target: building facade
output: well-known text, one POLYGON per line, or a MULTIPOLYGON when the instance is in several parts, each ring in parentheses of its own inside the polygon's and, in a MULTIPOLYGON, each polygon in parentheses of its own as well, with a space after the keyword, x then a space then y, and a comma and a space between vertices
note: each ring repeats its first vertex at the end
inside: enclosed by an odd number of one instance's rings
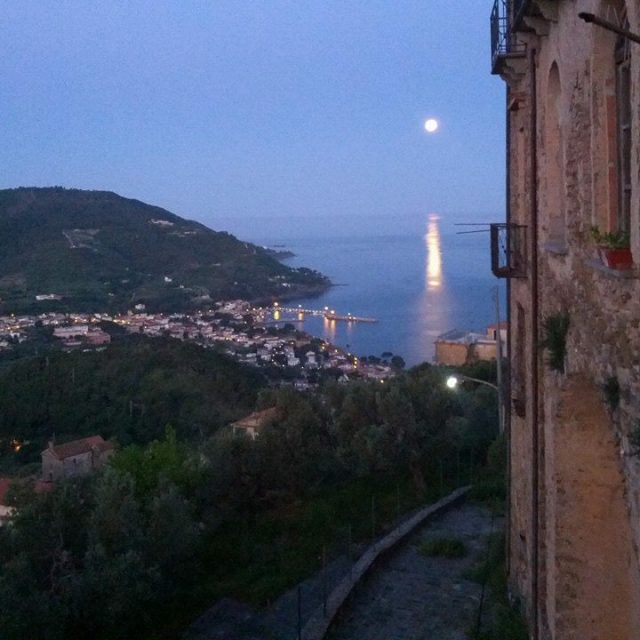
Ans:
POLYGON ((498 357, 498 337, 500 341, 501 353, 503 357, 507 355, 507 322, 502 322, 498 324, 493 324, 488 326, 485 334, 455 330, 451 330, 437 337, 434 343, 435 347, 434 363, 439 365, 460 366, 474 363, 480 361, 496 361, 498 357))
POLYGON ((86 438, 55 446, 52 441, 41 454, 42 464, 42 480, 49 482, 55 482, 63 479, 88 475, 95 470, 103 467, 115 450, 113 443, 106 441, 100 436, 93 436, 86 438))
POLYGON ((492 71, 506 81, 507 147, 507 221, 492 225, 492 268, 497 276, 507 279, 509 315, 509 506, 507 550, 510 591, 523 607, 534 639, 633 640, 640 636, 640 186, 640 0, 496 0, 491 17, 492 71))

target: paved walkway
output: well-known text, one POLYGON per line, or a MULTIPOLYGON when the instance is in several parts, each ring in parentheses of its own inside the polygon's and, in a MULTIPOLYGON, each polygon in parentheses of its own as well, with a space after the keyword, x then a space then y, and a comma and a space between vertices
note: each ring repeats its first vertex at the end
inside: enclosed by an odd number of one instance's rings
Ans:
MULTIPOLYGON (((480 585, 465 578, 465 572, 484 557, 486 550, 486 537, 492 528, 491 515, 487 510, 472 504, 465 504, 428 523, 411 537, 406 544, 358 588, 350 604, 338 619, 329 637, 333 640, 466 640, 465 632, 475 623, 480 597, 480 585), (417 547, 422 541, 438 537, 455 537, 463 540, 468 551, 467 556, 459 559, 427 558, 418 553, 417 547)), ((494 531, 498 530, 502 523, 496 519, 493 524, 494 531)))
MULTIPOLYGON (((433 517, 412 534, 385 560, 379 560, 369 577, 357 587, 351 600, 338 616, 327 638, 331 640, 467 640, 464 631, 474 624, 480 597, 480 585, 464 578, 463 574, 483 558, 486 551, 486 535, 491 531, 491 516, 488 511, 475 505, 463 503, 440 516, 433 517), (443 536, 461 538, 470 552, 464 559, 426 558, 417 552, 417 547, 422 541, 443 536)), ((267 611, 256 611, 241 603, 226 599, 220 601, 195 622, 183 636, 185 640, 297 640, 297 588, 281 596, 267 611)), ((324 579, 320 572, 301 583, 303 627, 322 605, 323 581, 329 593, 351 574, 351 563, 346 555, 329 563, 324 579)), ((494 531, 498 531, 503 523, 497 519, 493 524, 494 531)))

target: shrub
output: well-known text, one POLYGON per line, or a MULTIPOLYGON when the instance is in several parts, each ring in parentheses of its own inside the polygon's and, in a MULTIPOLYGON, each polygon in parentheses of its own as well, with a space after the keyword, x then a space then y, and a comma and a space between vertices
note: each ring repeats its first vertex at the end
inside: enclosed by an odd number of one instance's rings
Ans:
POLYGON ((544 319, 543 324, 544 338, 541 343, 542 347, 547 349, 549 353, 547 361, 548 366, 552 369, 560 372, 564 372, 564 364, 566 353, 566 339, 569 327, 570 321, 568 313, 564 312, 559 312, 544 319))
POLYGON ((454 538, 437 538, 423 542, 418 549, 422 555, 429 557, 434 557, 457 558, 463 557, 467 554, 467 550, 464 544, 460 539, 454 538))

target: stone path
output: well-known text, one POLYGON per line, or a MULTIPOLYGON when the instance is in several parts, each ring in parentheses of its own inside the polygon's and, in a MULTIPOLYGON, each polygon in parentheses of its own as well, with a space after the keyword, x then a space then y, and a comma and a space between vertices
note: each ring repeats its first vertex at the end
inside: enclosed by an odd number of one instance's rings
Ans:
MULTIPOLYGON (((472 504, 463 505, 430 522, 417 532, 358 588, 350 604, 338 619, 329 637, 333 640, 466 640, 465 631, 475 623, 480 599, 481 586, 465 578, 465 572, 484 557, 487 548, 486 537, 492 530, 492 517, 487 510, 472 504), (468 551, 467 556, 459 559, 427 558, 418 553, 417 547, 421 542, 438 537, 454 537, 463 540, 468 551)), ((497 532, 503 523, 496 519, 493 523, 493 530, 497 532)))
MULTIPOLYGON (((464 578, 464 572, 484 558, 487 549, 486 537, 492 529, 491 514, 481 507, 464 503, 439 516, 434 517, 412 534, 385 560, 379 560, 368 578, 357 587, 351 600, 339 615, 327 638, 331 640, 466 640, 464 631, 475 622, 480 598, 480 585, 464 578), (463 540, 469 555, 460 559, 424 558, 416 548, 422 541, 438 537, 455 537, 463 540)), ((245 605, 228 599, 221 600, 196 621, 184 635, 184 640, 297 640, 297 588, 281 596, 267 611, 256 611, 245 605)), ((302 583, 302 621, 303 627, 322 604, 322 594, 325 589, 330 592, 350 573, 352 565, 347 556, 341 556, 329 564, 324 577, 319 572, 302 583)), ((493 531, 499 531, 503 523, 497 519, 493 523, 493 531)))

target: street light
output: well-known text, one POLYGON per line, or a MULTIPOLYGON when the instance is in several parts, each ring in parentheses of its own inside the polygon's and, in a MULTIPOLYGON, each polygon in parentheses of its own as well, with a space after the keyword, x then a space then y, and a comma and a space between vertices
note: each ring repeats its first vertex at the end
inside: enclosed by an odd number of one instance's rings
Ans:
POLYGON ((499 387, 495 384, 491 383, 487 381, 460 374, 456 374, 448 377, 446 381, 447 387, 451 389, 455 389, 460 381, 461 380, 471 381, 476 383, 481 384, 488 386, 492 388, 499 393, 499 387))
POLYGON ((499 386, 490 382, 457 373, 459 374, 451 375, 446 379, 446 386, 450 389, 455 389, 460 381, 468 381, 487 386, 496 391, 498 398, 498 410, 499 432, 501 435, 504 431, 502 398, 501 390, 499 386))

